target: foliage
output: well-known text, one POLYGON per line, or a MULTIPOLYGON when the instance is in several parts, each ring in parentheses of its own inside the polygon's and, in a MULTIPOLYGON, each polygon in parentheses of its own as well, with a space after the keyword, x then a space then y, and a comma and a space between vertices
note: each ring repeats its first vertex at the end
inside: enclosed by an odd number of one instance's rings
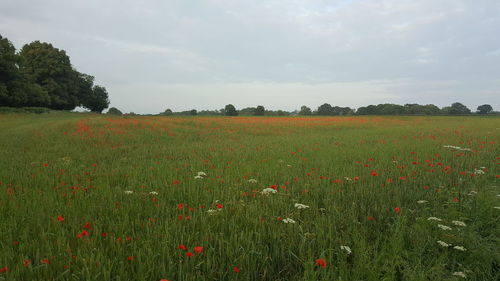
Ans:
POLYGON ((253 113, 253 115, 258 116, 263 116, 265 114, 265 110, 264 106, 260 105, 258 106, 257 106, 253 113))
POLYGON ((485 105, 478 106, 477 109, 477 113, 480 114, 487 114, 492 112, 493 110, 492 106, 488 104, 483 104, 485 105))
POLYGON ((238 114, 238 112, 234 106, 235 105, 229 104, 225 106, 224 111, 226 116, 237 116, 238 114))
POLYGON ((121 115, 123 114, 120 110, 115 107, 110 107, 107 113, 107 114, 114 115, 121 115))
POLYGON ((312 111, 311 108, 307 107, 308 106, 303 105, 300 110, 299 113, 299 115, 302 115, 307 116, 312 115, 312 111))

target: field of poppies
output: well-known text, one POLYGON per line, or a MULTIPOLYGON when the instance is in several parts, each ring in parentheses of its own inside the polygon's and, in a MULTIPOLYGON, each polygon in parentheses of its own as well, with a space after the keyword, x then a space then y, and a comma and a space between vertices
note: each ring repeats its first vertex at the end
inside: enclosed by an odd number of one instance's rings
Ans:
POLYGON ((0 280, 164 280, 346 280, 500 280, 500 118, 496 117, 113 117, 102 115, 53 113, 42 115, 0 115, 0 280))

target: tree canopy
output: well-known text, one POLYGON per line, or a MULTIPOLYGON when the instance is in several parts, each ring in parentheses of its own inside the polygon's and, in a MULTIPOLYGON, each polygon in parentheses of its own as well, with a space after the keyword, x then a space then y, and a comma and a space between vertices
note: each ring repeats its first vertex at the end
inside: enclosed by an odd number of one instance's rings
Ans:
POLYGON ((69 57, 64 50, 59 50, 49 43, 37 41, 24 45, 18 54, 9 39, 0 36, 0 104, 4 106, 17 107, 35 106, 40 107, 45 107, 58 110, 71 110, 80 105, 94 112, 100 112, 109 106, 108 94, 105 88, 94 84, 94 77, 77 71, 72 66, 69 57))

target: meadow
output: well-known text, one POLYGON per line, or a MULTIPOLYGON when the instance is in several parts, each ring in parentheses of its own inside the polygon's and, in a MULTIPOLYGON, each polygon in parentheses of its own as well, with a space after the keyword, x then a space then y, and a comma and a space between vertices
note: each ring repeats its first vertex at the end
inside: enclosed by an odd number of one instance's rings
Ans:
POLYGON ((112 117, 103 115, 50 113, 39 115, 17 114, 0 116, 0 280, 150 280, 154 281, 209 280, 364 280, 500 280, 500 117, 158 117, 112 117))

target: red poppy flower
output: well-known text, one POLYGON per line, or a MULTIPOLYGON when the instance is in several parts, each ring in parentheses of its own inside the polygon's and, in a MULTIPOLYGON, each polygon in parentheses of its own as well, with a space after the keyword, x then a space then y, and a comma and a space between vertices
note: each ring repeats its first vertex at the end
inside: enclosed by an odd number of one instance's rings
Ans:
POLYGON ((105 238, 106 236, 107 238, 107 233, 106 232, 102 232, 101 235, 101 237, 105 238))
POLYGON ((44 167, 48 167, 50 165, 48 163, 44 163, 43 165, 44 167))
POLYGON ((180 221, 184 220, 184 215, 182 214, 178 216, 178 220, 182 220, 180 221))
POLYGON ((239 268, 236 266, 234 266, 233 269, 234 272, 237 273, 239 272, 239 268))
POLYGON ((50 261, 46 258, 45 258, 41 261, 45 264, 50 264, 50 261))
POLYGON ((192 257, 193 254, 191 252, 187 252, 186 255, 188 257, 192 257))
POLYGON ((181 244, 180 245, 179 244, 177 248, 181 250, 186 250, 186 249, 185 245, 181 244))
POLYGON ((400 209, 401 208, 398 207, 394 208, 394 210, 396 213, 397 215, 400 211, 400 209))
POLYGON ((86 222, 86 224, 82 227, 86 229, 91 229, 92 227, 91 223, 90 222, 86 222))
POLYGON ((60 222, 64 221, 64 217, 63 217, 59 215, 59 217, 58 215, 56 219, 59 223, 60 222))
POLYGON ((374 217, 372 216, 368 216, 368 220, 371 221, 375 220, 374 219, 374 217))
POLYGON ((326 267, 326 263, 325 259, 316 259, 315 261, 315 265, 317 266, 326 267))
POLYGON ((184 207, 183 203, 179 203, 178 205, 177 203, 177 209, 180 210, 184 208, 184 207))
POLYGON ((216 206, 217 209, 222 209, 223 207, 223 205, 219 203, 217 203, 216 206))
POLYGON ((500 174, 499 174, 495 176, 497 177, 495 178, 500 178, 500 174))
POLYGON ((31 262, 29 259, 25 259, 24 261, 23 259, 23 266, 25 267, 29 267, 31 262))
POLYGON ((202 246, 198 246, 193 248, 196 253, 199 254, 202 252, 203 248, 202 246))
POLYGON ((132 261, 133 260, 133 256, 128 256, 127 259, 128 261, 132 261))
POLYGON ((0 273, 4 273, 8 271, 10 269, 7 267, 2 267, 4 268, 0 268, 0 273))
POLYGON ((457 197, 455 197, 455 199, 454 197, 452 201, 455 202, 460 202, 460 199, 457 197))
POLYGON ((160 281, 170 281, 167 279, 160 279, 160 281))

